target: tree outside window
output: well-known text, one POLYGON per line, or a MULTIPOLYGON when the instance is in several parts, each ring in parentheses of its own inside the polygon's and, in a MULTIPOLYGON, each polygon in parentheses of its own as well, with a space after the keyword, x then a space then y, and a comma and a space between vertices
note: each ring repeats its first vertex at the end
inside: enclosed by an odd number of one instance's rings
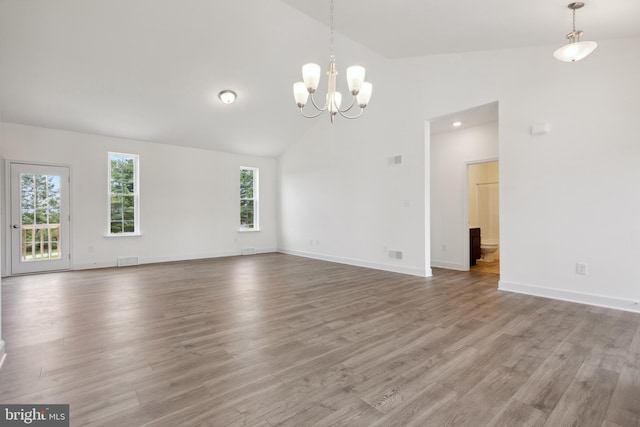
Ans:
POLYGON ((240 230, 258 230, 258 168, 242 167, 240 169, 240 230))
POLYGON ((61 197, 60 190, 61 184, 59 176, 54 176, 31 174, 20 174, 21 205, 22 250, 22 261, 32 261, 38 259, 60 259, 59 249, 60 219, 60 211, 61 197))
POLYGON ((139 198, 138 171, 138 156, 136 155, 117 153, 109 153, 109 181, 110 185, 109 198, 109 234, 139 234, 138 213, 139 198))

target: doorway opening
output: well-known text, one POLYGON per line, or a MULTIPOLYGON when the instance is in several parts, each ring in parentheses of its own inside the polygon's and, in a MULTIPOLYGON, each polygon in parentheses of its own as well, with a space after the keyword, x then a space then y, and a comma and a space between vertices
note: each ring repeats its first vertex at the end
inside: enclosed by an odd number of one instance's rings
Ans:
MULTIPOLYGON (((474 195, 474 202, 477 207, 478 193, 475 183, 473 191, 469 190, 470 165, 497 161, 499 130, 498 101, 492 103, 449 114, 431 120, 429 126, 429 181, 430 191, 429 200, 430 222, 429 226, 430 266, 463 271, 469 271, 473 265, 470 231, 470 226, 478 227, 477 214, 473 214, 473 225, 469 215, 470 195, 474 195)), ((498 181, 496 176, 496 181, 482 180, 480 190, 483 204, 496 199, 499 205, 498 181)), ((499 239, 499 231, 487 230, 496 235, 495 239, 499 239)), ((485 253, 490 242, 486 241, 491 235, 485 237, 485 253)), ((491 258, 487 255, 482 262, 486 262, 491 258)), ((483 257, 477 256, 474 261, 478 260, 483 257)), ((478 242, 483 238, 479 234, 478 242)), ((497 174, 497 162, 495 168, 497 174)))
POLYGON ((468 216, 470 257, 469 262, 471 271, 475 271, 496 274, 500 273, 499 255, 500 251, 499 192, 499 162, 494 160, 489 162, 472 163, 467 165, 468 185, 468 216))

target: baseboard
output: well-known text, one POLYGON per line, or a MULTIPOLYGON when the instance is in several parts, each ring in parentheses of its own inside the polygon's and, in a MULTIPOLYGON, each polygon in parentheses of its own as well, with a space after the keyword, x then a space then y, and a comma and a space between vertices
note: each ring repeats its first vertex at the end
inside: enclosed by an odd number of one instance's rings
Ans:
POLYGON ((431 267, 441 268, 460 271, 469 271, 469 267, 463 265, 459 263, 456 263, 444 261, 431 260, 431 267))
MULTIPOLYGON (((137 265, 152 264, 157 263, 183 261, 202 259, 217 258, 242 255, 241 249, 237 250, 213 253, 199 254, 192 254, 184 256, 149 257, 139 257, 137 265)), ((117 267, 117 260, 106 262, 97 262, 89 264, 74 264, 73 270, 82 270, 104 268, 117 267)), ((274 253, 279 251, 274 248, 256 248, 255 250, 256 254, 274 253)))
POLYGON ((375 263, 362 260, 341 257, 337 257, 328 255, 311 252, 291 250, 282 248, 278 248, 277 252, 292 255, 315 259, 349 265, 374 269, 410 275, 422 277, 432 277, 431 267, 424 270, 413 268, 394 265, 375 263))
POLYGON ((7 355, 5 349, 5 342, 2 340, 0 340, 0 370, 1 370, 4 363, 7 355))
POLYGON ((542 297, 584 304, 633 312, 640 313, 640 302, 631 300, 618 299, 600 295, 589 294, 557 289, 540 287, 532 285, 511 282, 500 280, 498 288, 500 290, 542 297))

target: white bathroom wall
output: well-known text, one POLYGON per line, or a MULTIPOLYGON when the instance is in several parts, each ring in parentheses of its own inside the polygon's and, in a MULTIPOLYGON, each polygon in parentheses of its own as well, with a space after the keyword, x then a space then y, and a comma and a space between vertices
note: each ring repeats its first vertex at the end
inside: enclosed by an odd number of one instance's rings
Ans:
POLYGON ((499 182, 499 174, 498 161, 490 162, 474 164, 469 165, 468 169, 469 181, 469 186, 468 190, 469 198, 469 227, 479 227, 478 198, 478 189, 477 185, 480 183, 499 182))
POLYGON ((480 226, 484 231, 483 236, 482 234, 483 241, 496 242, 499 238, 499 183, 495 182, 490 183, 481 183, 477 185, 478 209, 479 218, 478 222, 480 226))
MULTIPOLYGON (((5 160, 67 165, 71 166, 72 264, 73 269, 114 266, 118 256, 138 256, 140 263, 239 255, 242 247, 254 247, 258 253, 276 250, 276 159, 244 156, 190 148, 4 123, 1 134, 2 156, 5 160), (141 225, 142 236, 107 238, 107 160, 109 150, 140 155, 141 225), (239 232, 239 166, 260 167, 260 232, 239 232)), ((5 267, 4 274, 10 273, 5 267)))
MULTIPOLYGON (((431 266, 460 270, 468 270, 468 229, 465 212, 468 203, 467 194, 469 183, 467 176, 467 168, 470 163, 498 158, 498 122, 494 122, 483 125, 431 135, 431 248, 431 266)), ((481 167, 476 173, 478 179, 486 179, 488 171, 481 167)), ((468 218, 477 218, 477 214, 470 214, 468 218)))

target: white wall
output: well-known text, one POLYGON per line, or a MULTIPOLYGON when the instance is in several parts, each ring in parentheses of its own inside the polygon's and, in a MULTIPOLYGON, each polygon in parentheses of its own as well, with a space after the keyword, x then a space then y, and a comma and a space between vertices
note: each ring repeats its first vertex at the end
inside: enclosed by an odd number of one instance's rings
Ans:
POLYGON ((460 270, 469 270, 468 228, 468 182, 467 168, 469 163, 498 158, 498 123, 494 122, 479 126, 431 135, 431 161, 430 165, 431 175, 431 262, 431 266, 460 270))
MULTIPOLYGON (((389 146, 366 129, 375 119, 354 124, 321 125, 305 136, 304 140, 290 148, 280 159, 280 212, 281 230, 279 247, 282 252, 418 275, 431 275, 425 270, 424 233, 424 197, 425 179, 423 167, 424 147, 407 144, 402 136, 388 136, 397 143, 389 146), (389 258, 389 251, 403 251, 403 260, 389 258), (390 164, 390 158, 397 155, 402 156, 402 164, 390 164), (349 134, 348 143, 340 138, 349 134)), ((413 131, 419 139, 422 129, 418 126, 413 131)))
POLYGON ((640 180, 640 146, 637 142, 640 131, 640 80, 640 38, 617 40, 601 40, 597 51, 583 61, 569 64, 557 61, 551 56, 554 46, 420 58, 402 61, 414 74, 406 83, 418 89, 426 117, 436 117, 494 100, 500 101, 499 122, 499 147, 501 194, 501 289, 509 290, 640 311, 640 272, 632 267, 640 256, 640 224, 637 220, 640 209, 637 185, 640 180), (532 123, 548 122, 551 130, 548 135, 532 136, 529 131, 532 123), (588 263, 588 276, 576 275, 576 262, 588 263))
MULTIPOLYGON (((152 143, 3 123, 1 136, 3 158, 12 161, 38 162, 67 165, 71 166, 72 264, 73 269, 114 266, 118 256, 138 256, 140 263, 237 255, 243 247, 254 247, 259 252, 267 252, 276 250, 276 160, 152 143), (142 237, 106 238, 107 226, 107 172, 109 151, 140 154, 141 224, 142 237), (260 167, 260 232, 239 232, 239 166, 260 167)), ((5 263, 4 275, 10 273, 5 263)))
MULTIPOLYGON (((336 44, 342 52, 337 52, 339 72, 351 64, 359 63, 367 68, 367 78, 374 86, 372 99, 363 116, 354 121, 338 117, 332 125, 327 114, 315 119, 315 126, 287 149, 279 159, 280 202, 279 207, 279 248, 282 252, 422 276, 431 275, 430 267, 425 261, 425 214, 425 192, 428 176, 424 168, 426 154, 424 144, 415 141, 424 141, 425 124, 418 110, 386 109, 384 105, 400 107, 406 100, 405 94, 398 92, 394 86, 397 82, 392 63, 348 39, 340 37, 336 44), (402 260, 389 258, 389 251, 402 251, 402 260), (402 155, 402 164, 390 164, 390 158, 402 155)), ((345 74, 339 74, 339 90, 346 90, 345 74)), ((324 97, 326 81, 323 77, 319 94, 324 97)), ((296 116, 293 120, 309 120, 296 116)))
POLYGON ((320 123, 281 156, 281 248, 300 253, 387 268, 391 263, 384 257, 382 246, 406 251, 408 257, 401 265, 416 272, 423 269, 420 258, 430 258, 428 244, 433 239, 423 225, 429 218, 428 212, 417 206, 428 206, 430 197, 425 189, 430 137, 424 135, 423 121, 498 100, 500 104, 499 147, 501 190, 501 289, 538 294, 638 311, 640 272, 632 267, 640 257, 640 200, 636 183, 640 182, 640 144, 636 143, 640 134, 640 39, 600 40, 598 50, 585 60, 572 64, 557 62, 551 55, 556 46, 381 61, 379 71, 370 65, 367 73, 376 75, 373 97, 366 117, 354 122, 337 124, 333 127, 320 123), (529 127, 536 122, 550 123, 550 134, 531 137, 529 127), (403 154, 408 162, 398 169, 390 168, 384 160, 392 154, 403 154), (588 262, 588 276, 576 275, 575 262, 588 262), (412 208, 403 211, 402 200, 410 200, 412 208), (366 212, 364 221, 356 220, 356 212, 366 212), (320 245, 310 245, 309 240, 319 239, 320 245))

